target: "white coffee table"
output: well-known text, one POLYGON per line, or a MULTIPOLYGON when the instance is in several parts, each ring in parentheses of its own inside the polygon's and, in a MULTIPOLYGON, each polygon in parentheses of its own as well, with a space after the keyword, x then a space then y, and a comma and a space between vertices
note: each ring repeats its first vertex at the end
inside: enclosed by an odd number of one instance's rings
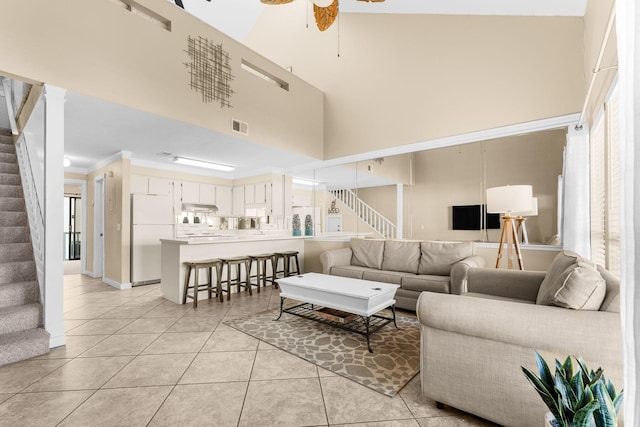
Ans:
POLYGON ((366 336, 369 351, 373 353, 370 343, 370 335, 389 323, 393 322, 397 329, 394 295, 399 285, 313 273, 307 273, 300 275, 277 279, 281 289, 280 312, 277 321, 285 313, 296 315, 340 327, 366 336), (361 316, 350 322, 343 324, 326 319, 318 315, 317 311, 325 307, 361 316), (284 302, 286 298, 295 299, 303 303, 292 307, 284 308, 284 302), (382 316, 375 314, 386 308, 390 308, 393 314, 392 318, 382 316))

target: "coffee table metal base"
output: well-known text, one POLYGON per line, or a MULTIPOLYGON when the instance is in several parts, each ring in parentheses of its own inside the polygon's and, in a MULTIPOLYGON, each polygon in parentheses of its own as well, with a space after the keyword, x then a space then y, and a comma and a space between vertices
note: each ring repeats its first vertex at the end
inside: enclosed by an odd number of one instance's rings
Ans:
POLYGON ((317 310, 324 307, 308 303, 299 304, 288 308, 284 308, 284 301, 287 297, 280 297, 280 311, 278 317, 274 320, 277 321, 281 318, 283 313, 286 313, 323 323, 365 336, 369 352, 373 353, 370 343, 370 335, 374 333, 386 325, 392 322, 397 329, 395 305, 389 306, 393 314, 392 318, 387 317, 374 314, 370 316, 358 316, 353 320, 347 323, 341 323, 327 319, 316 314, 317 310))

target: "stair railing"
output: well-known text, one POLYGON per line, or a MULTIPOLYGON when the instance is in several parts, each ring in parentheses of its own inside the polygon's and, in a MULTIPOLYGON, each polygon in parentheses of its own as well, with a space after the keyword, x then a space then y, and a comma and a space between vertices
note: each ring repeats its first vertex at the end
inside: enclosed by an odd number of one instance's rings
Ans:
POLYGON ((44 293, 44 219, 41 205, 39 198, 33 171, 33 164, 30 158, 24 134, 22 134, 18 140, 16 146, 16 150, 22 183, 26 209, 28 217, 30 231, 38 282, 40 289, 40 295, 41 303, 44 293))
POLYGON ((340 201, 352 211, 356 214, 356 216, 384 238, 396 238, 396 225, 358 197, 356 193, 348 189, 328 190, 336 199, 340 201))

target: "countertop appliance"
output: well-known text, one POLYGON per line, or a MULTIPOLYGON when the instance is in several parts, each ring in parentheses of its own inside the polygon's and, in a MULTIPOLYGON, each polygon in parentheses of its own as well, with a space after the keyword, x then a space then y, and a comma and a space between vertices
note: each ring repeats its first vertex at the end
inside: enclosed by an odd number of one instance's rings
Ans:
POLYGON ((173 198, 169 196, 137 194, 131 194, 131 284, 135 286, 160 282, 161 260, 161 248, 160 239, 174 239, 174 231, 173 198))

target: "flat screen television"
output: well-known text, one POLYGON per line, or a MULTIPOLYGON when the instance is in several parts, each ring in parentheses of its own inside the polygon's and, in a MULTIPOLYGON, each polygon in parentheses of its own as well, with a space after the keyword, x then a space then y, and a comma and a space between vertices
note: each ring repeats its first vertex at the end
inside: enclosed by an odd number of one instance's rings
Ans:
POLYGON ((484 214, 484 221, 487 229, 500 229, 500 214, 488 213, 486 211, 486 205, 461 205, 457 206, 452 206, 452 230, 482 230, 481 217, 481 210, 484 214))

